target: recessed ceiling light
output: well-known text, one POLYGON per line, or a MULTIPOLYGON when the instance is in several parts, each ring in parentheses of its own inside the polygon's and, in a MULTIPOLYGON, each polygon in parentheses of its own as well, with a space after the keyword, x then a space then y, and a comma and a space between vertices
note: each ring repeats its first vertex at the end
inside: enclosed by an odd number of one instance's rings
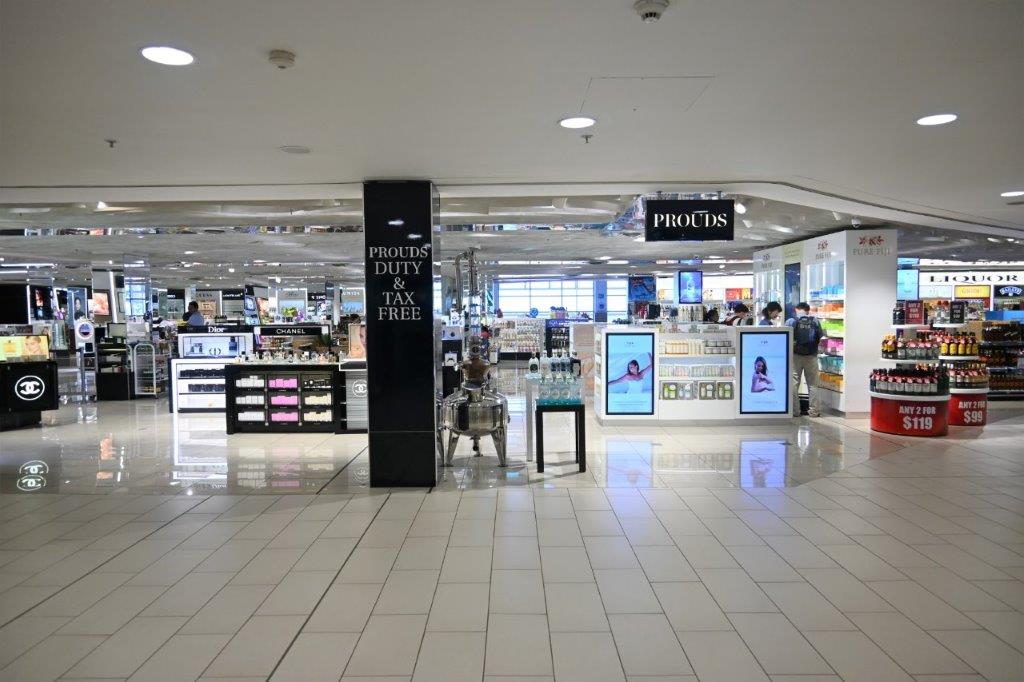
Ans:
POLYGON ((601 256, 597 258, 597 260, 608 261, 612 260, 613 256, 601 256))
POLYGON ((97 201, 96 206, 96 210, 103 210, 108 208, 108 205, 103 201, 97 201))
POLYGON ((587 116, 580 115, 560 119, 558 123, 561 127, 569 129, 581 129, 588 128, 596 124, 596 119, 587 116))
POLYGON ((745 214, 747 211, 747 207, 742 201, 736 200, 734 203, 735 212, 741 215, 745 214))
POLYGON ((141 49, 140 53, 145 59, 162 65, 175 66, 185 66, 193 63, 194 59, 193 55, 183 50, 177 48, 166 46, 148 46, 141 49))
POLYGON ((187 255, 191 255, 195 254, 195 251, 191 250, 184 251, 184 254, 187 255))
POLYGON ((1024 196, 1024 190, 1014 190, 1012 191, 1002 192, 1000 196, 1007 198, 1019 197, 1024 196))
POLYGON ((783 233, 792 233, 794 232, 793 228, 785 226, 773 225, 770 229, 783 233))
POLYGON ((988 241, 996 243, 1000 242, 1000 240, 996 238, 991 237, 987 237, 988 241))
POLYGON ((290 154, 295 154, 299 155, 308 154, 312 151, 309 147, 300 145, 287 145, 279 147, 280 151, 290 154))
POLYGON ((946 113, 944 114, 937 114, 925 116, 916 121, 918 125, 927 126, 933 126, 947 124, 957 120, 958 116, 956 114, 946 113))
POLYGON ((725 269, 725 264, 718 265, 719 269, 725 269))

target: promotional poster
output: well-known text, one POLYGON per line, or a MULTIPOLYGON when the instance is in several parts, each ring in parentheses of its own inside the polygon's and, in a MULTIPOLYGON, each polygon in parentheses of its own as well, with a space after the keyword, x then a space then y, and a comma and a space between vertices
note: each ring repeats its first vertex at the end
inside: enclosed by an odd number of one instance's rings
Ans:
POLYGON ((628 301, 630 304, 637 303, 653 303, 657 301, 656 279, 654 276, 640 275, 632 275, 628 277, 628 301))
POLYGON ((650 333, 606 334, 606 356, 607 360, 605 380, 606 406, 606 415, 654 415, 654 334, 650 333))
POLYGON ((74 288, 68 287, 68 294, 69 315, 72 320, 76 320, 84 316, 88 316, 88 291, 84 288, 74 288))
POLYGON ((702 271, 680 271, 677 274, 678 304, 698 304, 702 303, 702 271))
POLYGON ((785 281, 784 298, 784 313, 785 319, 796 318, 795 307, 801 300, 801 263, 792 263, 784 266, 784 277, 785 281))
POLYGON ((790 356, 788 334, 782 330, 778 332, 759 332, 741 333, 740 338, 740 372, 739 381, 741 414, 787 414, 790 409, 789 393, 790 379, 790 356))

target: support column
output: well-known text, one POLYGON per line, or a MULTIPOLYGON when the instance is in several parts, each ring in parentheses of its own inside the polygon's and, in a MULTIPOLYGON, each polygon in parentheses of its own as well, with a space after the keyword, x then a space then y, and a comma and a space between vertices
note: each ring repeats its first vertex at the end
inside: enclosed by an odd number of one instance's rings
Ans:
POLYGON ((433 275, 439 220, 439 200, 433 184, 426 181, 372 181, 364 184, 367 355, 369 414, 369 453, 371 486, 434 486, 436 479, 435 387, 437 383, 439 330, 435 330, 433 311, 433 275))

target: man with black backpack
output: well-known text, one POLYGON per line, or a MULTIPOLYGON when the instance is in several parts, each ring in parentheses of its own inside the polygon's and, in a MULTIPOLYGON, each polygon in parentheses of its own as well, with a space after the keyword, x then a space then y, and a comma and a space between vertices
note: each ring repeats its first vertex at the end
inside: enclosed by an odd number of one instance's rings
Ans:
POLYGON ((802 373, 808 387, 809 399, 808 417, 820 417, 819 403, 817 390, 818 372, 817 356, 819 342, 824 336, 824 332, 818 320, 810 314, 810 305, 801 301, 795 308, 795 317, 786 321, 787 325, 793 329, 793 393, 794 399, 793 412, 794 416, 800 416, 798 392, 802 373))

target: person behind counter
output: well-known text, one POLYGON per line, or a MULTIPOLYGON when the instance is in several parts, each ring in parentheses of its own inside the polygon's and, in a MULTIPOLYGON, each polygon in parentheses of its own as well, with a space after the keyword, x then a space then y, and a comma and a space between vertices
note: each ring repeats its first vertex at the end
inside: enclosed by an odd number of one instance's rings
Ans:
POLYGON ((776 326, 776 322, 782 313, 783 311, 782 306, 776 301, 771 301, 761 310, 761 317, 758 322, 758 326, 776 326))
POLYGON ((191 301, 188 305, 188 311, 183 317, 183 321, 189 326, 203 326, 205 321, 202 315, 199 311, 199 307, 197 301, 191 301))
POLYGON ((748 307, 743 303, 741 302, 736 304, 731 313, 725 319, 724 324, 732 326, 740 326, 748 323, 750 311, 748 307))
POLYGON ((704 322, 717 324, 719 321, 719 313, 717 308, 713 307, 705 310, 704 317, 704 322))

